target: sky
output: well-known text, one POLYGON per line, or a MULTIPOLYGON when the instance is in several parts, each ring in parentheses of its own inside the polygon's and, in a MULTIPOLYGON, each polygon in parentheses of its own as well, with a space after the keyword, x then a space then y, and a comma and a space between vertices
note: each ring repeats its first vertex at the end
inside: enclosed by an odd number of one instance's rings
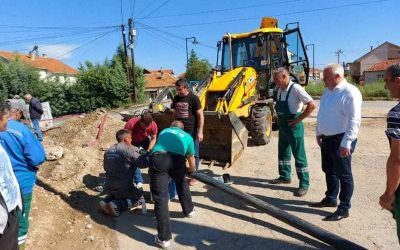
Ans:
MULTIPOLYGON (((181 0, 56 0, 37 0, 33 1, 11 0, 0 0, 0 50, 15 51, 26 54, 35 45, 39 45, 39 54, 46 54, 76 68, 84 62, 102 63, 113 56, 117 47, 122 42, 121 23, 127 25, 129 18, 133 18, 136 35, 134 47, 135 63, 147 69, 173 69, 176 75, 184 73, 186 64, 186 41, 189 50, 194 49, 200 59, 206 59, 215 67, 217 51, 216 45, 225 33, 241 33, 258 29, 263 16, 278 18, 278 26, 284 29, 287 23, 294 23, 298 22, 305 44, 314 44, 315 68, 323 68, 326 64, 338 61, 335 51, 342 50, 339 60, 346 63, 354 61, 369 51, 372 45, 373 49, 386 41, 400 45, 400 33, 398 29, 400 0, 337 0, 333 1, 317 0, 249 0, 245 1, 231 0, 203 0, 199 1, 181 0), (198 44, 192 44, 190 37, 196 37, 198 44)), ((308 56, 312 66, 312 47, 309 45, 308 56)), ((297 24, 290 24, 291 29, 297 24)))

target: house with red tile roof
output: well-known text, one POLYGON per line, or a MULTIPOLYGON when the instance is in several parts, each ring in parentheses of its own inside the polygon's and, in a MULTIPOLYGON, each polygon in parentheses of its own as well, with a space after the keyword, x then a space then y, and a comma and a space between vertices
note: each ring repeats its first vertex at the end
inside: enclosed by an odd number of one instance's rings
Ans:
POLYGON ((157 70, 143 69, 144 76, 145 82, 145 86, 144 90, 150 101, 154 99, 163 89, 167 87, 173 89, 174 89, 175 85, 175 84, 178 79, 174 74, 173 70, 171 69, 163 69, 157 70))
POLYGON ((314 80, 318 80, 323 79, 323 70, 316 68, 310 68, 309 71, 309 78, 311 81, 314 80))
POLYGON ((385 73, 386 68, 389 66, 396 64, 400 64, 400 58, 396 58, 398 59, 393 59, 381 61, 375 64, 371 67, 368 69, 364 71, 364 75, 365 83, 366 84, 374 82, 381 80, 383 80, 385 73))
POLYGON ((53 79, 57 76, 61 82, 65 82, 74 83, 76 82, 76 76, 79 72, 77 70, 67 65, 60 61, 53 58, 50 58, 45 55, 39 56, 37 53, 23 54, 16 52, 12 52, 4 51, 0 50, 0 60, 6 63, 11 60, 16 59, 20 60, 28 65, 29 65, 38 70, 39 77, 43 80, 49 79, 53 79))
MULTIPOLYGON (((359 58, 352 63, 349 63, 350 70, 349 73, 356 82, 363 82, 368 83, 365 74, 366 70, 367 71, 375 65, 381 62, 400 58, 400 46, 394 44, 387 41, 373 49, 372 46, 370 51, 359 58)), ((367 74, 371 75, 370 73, 367 74)))

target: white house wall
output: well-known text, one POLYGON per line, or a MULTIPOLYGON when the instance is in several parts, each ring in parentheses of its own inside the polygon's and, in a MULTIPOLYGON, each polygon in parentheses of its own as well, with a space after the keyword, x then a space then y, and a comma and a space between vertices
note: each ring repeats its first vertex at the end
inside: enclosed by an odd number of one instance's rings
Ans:
POLYGON ((367 71, 369 72, 364 72, 365 80, 365 84, 370 84, 375 82, 379 80, 382 80, 384 75, 384 71, 367 71))
POLYGON ((370 68, 375 64, 381 61, 389 59, 388 58, 388 53, 389 47, 388 49, 388 44, 385 44, 385 45, 379 48, 378 48, 372 53, 365 58, 360 62, 360 68, 361 76, 364 72, 364 71, 370 68))

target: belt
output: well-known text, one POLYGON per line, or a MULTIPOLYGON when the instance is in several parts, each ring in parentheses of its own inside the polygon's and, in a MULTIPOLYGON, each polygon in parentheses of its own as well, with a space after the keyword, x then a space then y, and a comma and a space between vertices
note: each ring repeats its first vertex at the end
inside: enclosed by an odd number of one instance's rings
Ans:
POLYGON ((153 155, 162 155, 169 154, 169 152, 165 151, 156 151, 158 152, 154 152, 153 155))
POLYGON ((329 135, 330 136, 326 135, 321 135, 319 136, 323 139, 335 139, 343 137, 345 133, 339 133, 341 134, 329 135))

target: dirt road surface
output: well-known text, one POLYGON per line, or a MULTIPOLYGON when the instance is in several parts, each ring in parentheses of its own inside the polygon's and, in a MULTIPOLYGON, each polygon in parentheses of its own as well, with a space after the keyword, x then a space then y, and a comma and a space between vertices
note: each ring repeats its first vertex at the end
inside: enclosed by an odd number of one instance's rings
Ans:
MULTIPOLYGON (((118 218, 108 218, 97 211, 97 203, 103 196, 94 188, 104 180, 102 166, 102 156, 104 149, 114 143, 113 135, 124 123, 111 118, 108 119, 104 135, 97 146, 90 148, 81 148, 82 141, 87 141, 95 135, 97 123, 102 114, 88 116, 85 121, 73 121, 60 131, 49 131, 45 138, 45 145, 62 145, 67 151, 63 159, 53 162, 47 162, 41 166, 38 185, 35 189, 31 217, 31 225, 26 249, 156 249, 152 239, 156 233, 156 222, 152 210, 154 205, 148 204, 148 213, 143 215, 140 210, 124 213, 118 218)), ((363 107, 363 119, 358 142, 353 158, 353 173, 355 180, 355 188, 349 218, 336 222, 326 222, 321 220, 335 208, 318 209, 307 206, 312 202, 318 201, 324 197, 325 187, 325 179, 320 166, 320 152, 315 140, 315 114, 306 120, 306 147, 311 178, 311 188, 304 198, 293 197, 293 193, 298 185, 297 176, 292 172, 292 185, 270 185, 268 180, 278 177, 277 162, 277 135, 275 131, 270 144, 260 147, 248 147, 238 161, 228 170, 217 167, 202 166, 202 171, 212 176, 219 176, 226 172, 230 174, 234 187, 329 231, 370 249, 395 249, 399 247, 395 229, 395 222, 389 212, 380 209, 378 199, 385 189, 385 166, 389 150, 387 140, 384 133, 386 113, 396 102, 382 102, 376 103, 366 102, 363 107)), ((171 249, 330 249, 328 245, 274 218, 240 202, 214 188, 200 183, 191 188, 194 203, 197 210, 194 218, 184 218, 179 203, 170 202, 171 222, 173 237, 171 249)), ((148 184, 143 189, 149 190, 148 184)))

